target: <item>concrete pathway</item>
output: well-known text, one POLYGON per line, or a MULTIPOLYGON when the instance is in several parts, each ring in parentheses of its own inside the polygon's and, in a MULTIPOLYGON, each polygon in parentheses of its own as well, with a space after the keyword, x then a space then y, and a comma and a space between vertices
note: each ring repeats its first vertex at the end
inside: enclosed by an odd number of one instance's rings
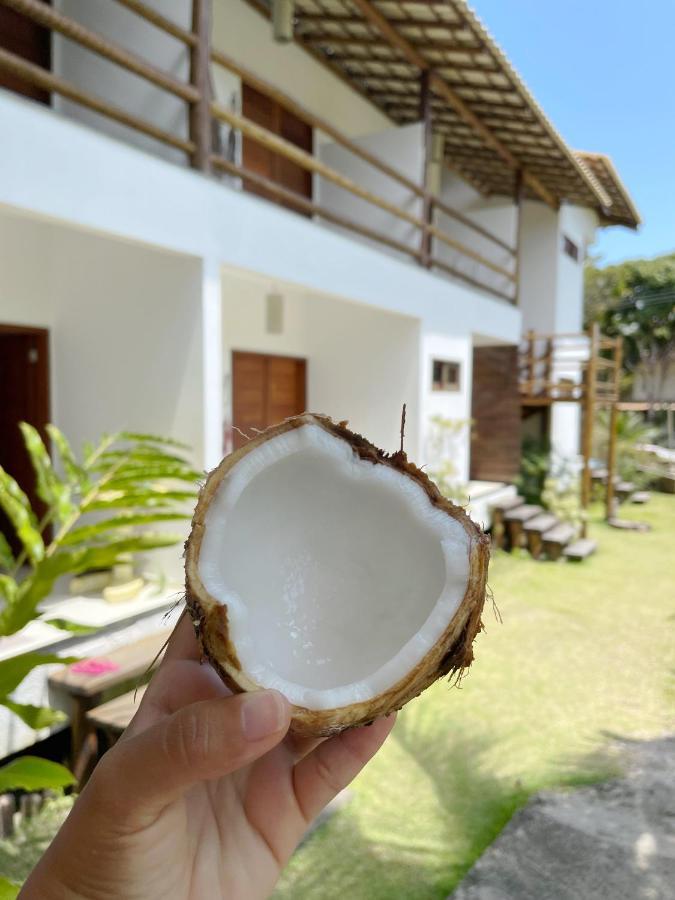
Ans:
POLYGON ((629 761, 626 776, 607 783, 566 793, 544 793, 537 795, 514 817, 494 843, 487 850, 448 900, 675 900, 675 736, 656 741, 626 744, 629 761))

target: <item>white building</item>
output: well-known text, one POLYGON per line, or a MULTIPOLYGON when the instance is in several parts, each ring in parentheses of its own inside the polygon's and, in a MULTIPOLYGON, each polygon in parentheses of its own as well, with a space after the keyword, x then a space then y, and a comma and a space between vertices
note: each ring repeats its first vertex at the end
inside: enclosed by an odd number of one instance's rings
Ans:
MULTIPOLYGON (((306 408, 345 420, 384 448, 397 447, 401 406, 408 403, 406 447, 413 459, 435 467, 440 452, 453 455, 457 481, 509 482, 518 469, 521 418, 516 349, 524 332, 578 332, 582 325, 582 261, 599 225, 637 226, 639 218, 608 160, 570 151, 474 14, 461 0, 385 3, 374 0, 296 0, 291 41, 275 40, 266 0, 214 0, 212 25, 200 18, 210 5, 202 0, 87 0, 0 2, 0 255, 0 349, 17 361, 10 390, 24 399, 23 417, 54 420, 76 443, 121 426, 164 433, 190 442, 198 465, 208 469, 244 433, 306 408), (453 438, 438 437, 435 416, 458 423, 453 438), (430 215, 423 185, 440 200, 430 215), (17 355, 17 341, 30 342, 30 353, 17 355), (216 100, 210 116, 207 82, 216 100), (206 39, 215 52, 208 66, 206 39)), ((563 454, 578 453, 577 405, 556 404, 548 429, 563 454)))

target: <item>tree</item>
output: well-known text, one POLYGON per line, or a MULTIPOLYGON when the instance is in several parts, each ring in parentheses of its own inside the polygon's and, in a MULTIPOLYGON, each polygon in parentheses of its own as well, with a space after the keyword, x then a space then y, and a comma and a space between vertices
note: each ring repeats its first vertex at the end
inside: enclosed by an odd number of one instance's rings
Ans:
POLYGON ((598 267, 592 259, 587 263, 585 274, 585 311, 587 323, 598 321, 604 334, 624 337, 624 368, 632 382, 639 371, 644 384, 647 399, 653 401, 662 399, 666 380, 671 370, 675 370, 675 253, 650 260, 636 260, 602 268, 598 267))

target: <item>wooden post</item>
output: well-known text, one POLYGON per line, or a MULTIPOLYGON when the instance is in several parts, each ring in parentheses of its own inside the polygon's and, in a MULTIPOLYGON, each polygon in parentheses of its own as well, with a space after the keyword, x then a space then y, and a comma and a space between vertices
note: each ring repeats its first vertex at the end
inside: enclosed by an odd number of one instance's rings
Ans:
MULTIPOLYGON (((422 184, 424 193, 422 218, 426 226, 431 226, 433 215, 433 202, 429 192, 428 177, 429 167, 432 160, 432 116, 431 95, 429 83, 429 70, 423 70, 420 75, 420 117, 424 127, 423 131, 424 141, 422 184)), ((426 227, 422 232, 420 249, 421 253, 420 264, 430 269, 432 257, 432 235, 426 227)))
POLYGON ((613 400, 610 410, 607 465, 606 504, 606 521, 614 517, 614 496, 615 492, 614 483, 616 468, 616 463, 618 412, 618 408, 623 351, 622 339, 618 338, 614 350, 614 369, 613 400))
POLYGON ((581 508, 584 515, 582 522, 582 538, 587 536, 587 522, 586 515, 591 497, 591 471, 590 462, 592 454, 593 431, 594 421, 597 377, 597 360, 600 336, 598 323, 593 323, 590 334, 590 352, 585 374, 583 413, 582 447, 583 463, 581 490, 581 508))
POLYGON ((523 212, 522 208, 524 189, 522 169, 517 169, 515 176, 515 187, 514 198, 516 210, 516 226, 515 267, 515 304, 520 306, 520 281, 521 255, 523 243, 522 236, 522 224, 523 212))
POLYGON ((211 0, 192 0, 192 29, 197 39, 190 52, 190 82, 197 89, 199 96, 190 106, 189 123, 190 138, 196 147, 191 157, 191 166, 205 173, 210 172, 210 160, 212 139, 211 124, 211 93, 209 72, 210 60, 211 25, 211 0))
POLYGON ((531 329, 526 332, 527 347, 526 352, 527 369, 526 380, 527 385, 526 395, 533 397, 535 393, 535 332, 531 329))

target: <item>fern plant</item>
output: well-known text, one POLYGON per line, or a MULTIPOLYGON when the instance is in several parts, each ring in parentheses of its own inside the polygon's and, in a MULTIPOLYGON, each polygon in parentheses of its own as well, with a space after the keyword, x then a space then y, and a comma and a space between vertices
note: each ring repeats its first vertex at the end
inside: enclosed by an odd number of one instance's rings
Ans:
MULTIPOLYGON (((16 480, 0 467, 0 507, 13 527, 20 550, 15 554, 5 536, 0 532, 0 638, 14 634, 39 615, 39 603, 50 594, 58 577, 113 566, 131 554, 174 545, 183 539, 177 535, 147 529, 168 521, 188 518, 184 504, 194 502, 199 475, 184 456, 186 445, 154 435, 123 432, 104 436, 97 445, 86 444, 79 460, 63 433, 54 425, 46 426, 56 456, 53 461, 37 429, 23 422, 19 425, 35 474, 35 492, 44 505, 45 513, 39 518, 16 480)), ((14 702, 9 696, 35 666, 73 661, 53 654, 26 653, 0 662, 0 703, 34 729, 51 726, 64 718, 59 711, 14 702)), ((47 619, 58 628, 78 630, 62 619, 47 619)))

